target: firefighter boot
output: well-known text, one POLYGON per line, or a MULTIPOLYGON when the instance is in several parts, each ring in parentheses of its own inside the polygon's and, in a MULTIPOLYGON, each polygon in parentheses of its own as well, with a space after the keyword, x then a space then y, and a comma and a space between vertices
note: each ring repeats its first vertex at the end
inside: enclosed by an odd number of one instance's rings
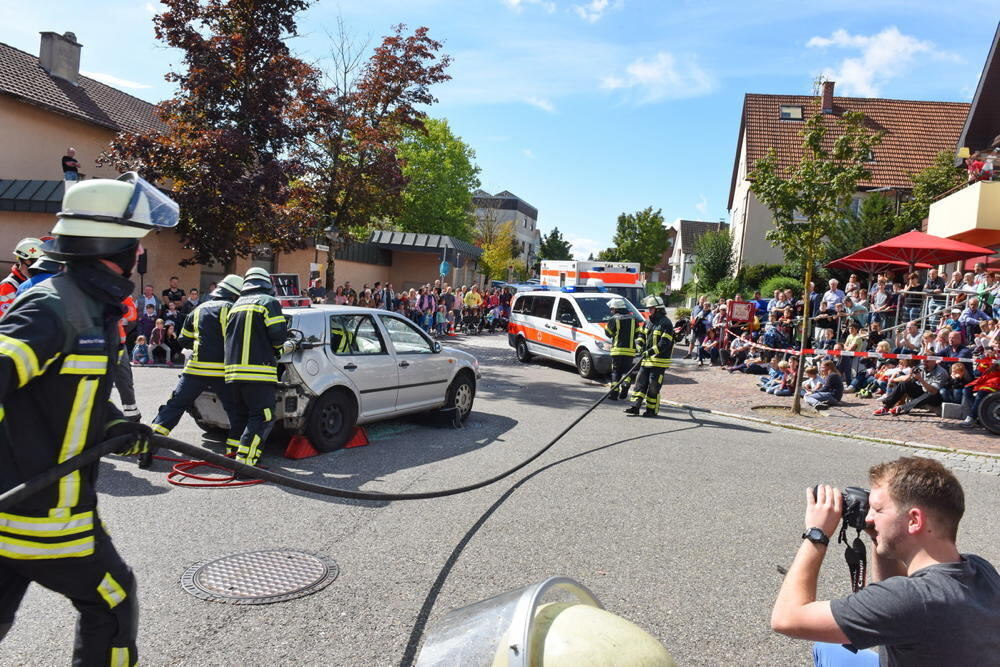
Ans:
MULTIPOLYGON (((654 410, 647 408, 642 414, 643 417, 655 417, 658 415, 657 414, 654 410)), ((638 413, 638 409, 636 409, 636 414, 638 413)))
POLYGON ((636 401, 633 405, 625 409, 624 412, 631 415, 638 415, 640 410, 640 402, 636 401))

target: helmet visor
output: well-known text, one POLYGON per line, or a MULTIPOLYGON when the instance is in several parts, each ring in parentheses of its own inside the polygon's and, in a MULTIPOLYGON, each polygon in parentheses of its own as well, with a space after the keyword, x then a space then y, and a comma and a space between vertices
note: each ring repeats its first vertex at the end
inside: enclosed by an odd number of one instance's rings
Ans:
POLYGON ((179 219, 179 206, 165 194, 133 172, 129 172, 118 179, 135 184, 135 189, 128 206, 122 216, 126 223, 148 228, 171 228, 177 226, 179 219), (136 216, 138 210, 142 210, 142 215, 136 216))

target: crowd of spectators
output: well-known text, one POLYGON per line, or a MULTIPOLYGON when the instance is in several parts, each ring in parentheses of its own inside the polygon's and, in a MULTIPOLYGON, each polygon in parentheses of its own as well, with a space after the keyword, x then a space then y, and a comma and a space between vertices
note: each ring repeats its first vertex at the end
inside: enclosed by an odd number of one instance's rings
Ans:
MULTIPOLYGON (((183 362, 182 351, 179 335, 186 317, 200 303, 201 297, 198 288, 180 289, 178 277, 170 277, 168 286, 157 297, 153 285, 148 284, 144 285, 142 294, 135 300, 138 313, 138 321, 128 340, 133 365, 164 364, 170 366, 183 362)), ((209 285, 209 292, 215 289, 215 283, 209 285)))
MULTIPOLYGON (((866 287, 853 273, 843 289, 835 278, 821 294, 813 284, 808 296, 810 325, 806 327, 807 347, 816 351, 805 358, 804 380, 800 389, 805 400, 820 410, 842 401, 844 393, 880 400, 875 416, 903 414, 918 406, 931 407, 947 402, 959 404, 967 416, 962 425, 975 427, 978 404, 995 383, 1000 383, 1000 372, 992 359, 1000 356, 1000 281, 980 263, 971 273, 954 272, 948 282, 932 268, 923 276, 913 271, 897 282, 891 273, 879 275, 866 287), (969 361, 946 362, 854 357, 830 354, 826 351, 873 352, 959 358, 969 361)), ((691 313, 691 341, 686 357, 731 371, 762 375, 759 390, 779 396, 792 396, 798 358, 787 351, 800 348, 804 300, 789 289, 775 291, 769 300, 755 292, 750 321, 730 321, 731 303, 745 300, 740 296, 714 304, 704 295, 691 313)))

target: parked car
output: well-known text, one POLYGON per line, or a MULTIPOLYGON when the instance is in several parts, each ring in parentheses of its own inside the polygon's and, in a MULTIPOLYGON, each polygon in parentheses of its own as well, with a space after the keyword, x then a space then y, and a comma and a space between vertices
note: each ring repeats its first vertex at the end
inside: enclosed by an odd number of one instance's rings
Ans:
MULTIPOLYGON (((278 359, 278 378, 275 423, 290 434, 305 434, 317 450, 326 452, 338 449, 348 441, 356 425, 425 411, 446 410, 457 420, 465 420, 472 409, 480 374, 478 360, 471 354, 442 346, 409 320, 397 314, 377 309, 331 305, 283 308, 292 333, 300 343, 300 349, 278 359)), ((199 426, 206 431, 228 429, 228 419, 216 396, 206 391, 189 410, 199 426)))

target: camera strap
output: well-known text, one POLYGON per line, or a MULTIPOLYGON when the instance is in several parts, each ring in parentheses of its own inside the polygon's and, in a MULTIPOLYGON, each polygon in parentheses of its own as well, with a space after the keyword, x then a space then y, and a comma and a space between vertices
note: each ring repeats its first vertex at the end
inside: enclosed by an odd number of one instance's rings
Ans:
POLYGON ((867 570, 866 548, 863 542, 860 538, 860 530, 852 543, 848 544, 847 527, 846 522, 843 522, 838 538, 838 543, 842 543, 847 544, 845 551, 845 559, 848 564, 852 587, 852 591, 856 592, 865 587, 867 570))

